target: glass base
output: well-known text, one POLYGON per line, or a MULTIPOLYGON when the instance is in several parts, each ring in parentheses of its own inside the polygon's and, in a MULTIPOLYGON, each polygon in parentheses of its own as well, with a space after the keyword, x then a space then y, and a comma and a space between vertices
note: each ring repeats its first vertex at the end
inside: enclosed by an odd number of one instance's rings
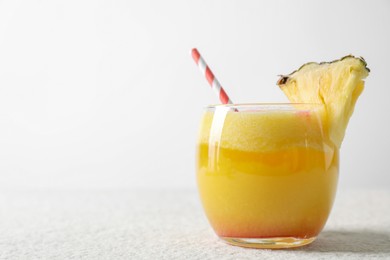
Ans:
POLYGON ((268 249, 275 249, 292 248, 307 245, 313 242, 317 237, 307 238, 281 237, 269 238, 242 238, 224 237, 220 237, 223 241, 229 244, 236 246, 251 248, 268 249))

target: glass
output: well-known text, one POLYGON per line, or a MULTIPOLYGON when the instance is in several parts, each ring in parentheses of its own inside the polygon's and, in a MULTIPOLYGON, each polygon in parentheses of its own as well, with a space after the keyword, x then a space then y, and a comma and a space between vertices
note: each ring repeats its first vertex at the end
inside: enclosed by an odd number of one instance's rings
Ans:
POLYGON ((218 105, 206 107, 201 123, 197 146, 197 179, 200 196, 207 217, 216 234, 227 243, 244 247, 263 248, 286 248, 302 246, 313 242, 326 223, 333 204, 337 185, 339 166, 339 149, 328 140, 324 106, 317 104, 289 104, 262 104, 218 105))

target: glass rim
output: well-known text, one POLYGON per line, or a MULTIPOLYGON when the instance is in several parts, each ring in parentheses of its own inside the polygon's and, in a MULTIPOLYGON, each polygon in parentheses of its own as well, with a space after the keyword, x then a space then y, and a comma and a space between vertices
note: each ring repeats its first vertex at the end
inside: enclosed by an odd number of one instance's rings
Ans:
POLYGON ((301 108, 307 109, 314 108, 319 108, 324 106, 324 104, 318 103, 298 103, 276 102, 274 103, 270 102, 266 102, 264 103, 248 103, 226 104, 216 104, 208 105, 203 108, 206 110, 214 110, 220 108, 224 108, 235 109, 239 111, 240 111, 240 109, 244 110, 253 109, 268 109, 266 110, 273 109, 281 109, 286 108, 284 109, 301 108))

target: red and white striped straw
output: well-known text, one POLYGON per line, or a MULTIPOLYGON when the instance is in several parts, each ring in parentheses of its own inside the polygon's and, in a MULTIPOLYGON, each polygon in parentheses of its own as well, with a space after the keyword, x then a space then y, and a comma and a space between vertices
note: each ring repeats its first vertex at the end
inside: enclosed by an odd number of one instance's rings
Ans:
POLYGON ((210 68, 205 61, 196 48, 193 48, 191 52, 193 58, 195 62, 198 66, 200 70, 205 77, 211 87, 218 96, 222 104, 231 104, 233 103, 231 99, 230 99, 225 91, 217 79, 214 75, 210 68))

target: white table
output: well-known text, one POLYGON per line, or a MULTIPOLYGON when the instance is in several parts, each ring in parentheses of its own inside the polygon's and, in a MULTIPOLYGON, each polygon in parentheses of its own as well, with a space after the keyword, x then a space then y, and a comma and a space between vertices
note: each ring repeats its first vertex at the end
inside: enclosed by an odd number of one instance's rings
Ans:
POLYGON ((133 191, 129 190, 113 191, 66 191, 0 191, 0 259, 290 259, 370 259, 375 258, 390 259, 390 191, 349 191, 339 192, 330 218, 325 229, 313 244, 299 249, 283 250, 265 250, 247 249, 231 246, 219 241, 210 228, 201 208, 196 191, 181 190, 161 191, 151 190, 133 191))

